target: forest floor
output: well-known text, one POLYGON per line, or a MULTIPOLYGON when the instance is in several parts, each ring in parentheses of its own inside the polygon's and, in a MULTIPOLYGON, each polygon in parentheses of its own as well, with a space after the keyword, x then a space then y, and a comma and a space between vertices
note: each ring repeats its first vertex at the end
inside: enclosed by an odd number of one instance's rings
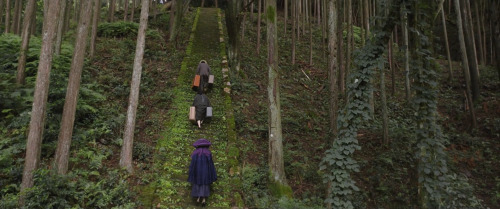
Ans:
POLYGON ((192 144, 200 138, 205 138, 212 142, 211 149, 218 177, 217 181, 212 185, 211 194, 207 201, 207 207, 212 208, 226 208, 234 204, 235 194, 231 192, 236 189, 237 185, 230 185, 229 162, 230 156, 227 150, 232 150, 231 145, 228 141, 228 128, 226 114, 226 99, 225 95, 222 68, 222 55, 219 40, 218 10, 211 8, 202 8, 197 11, 199 16, 195 20, 189 44, 186 50, 187 54, 184 58, 177 76, 175 86, 171 89, 173 100, 171 106, 167 112, 168 120, 164 122, 165 130, 161 133, 156 146, 153 171, 156 175, 156 180, 143 187, 140 192, 142 201, 146 208, 153 206, 164 208, 195 208, 202 205, 190 196, 191 186, 187 181, 187 177, 190 160, 190 155, 194 148, 192 144), (213 108, 213 116, 211 120, 206 122, 199 128, 187 120, 188 112, 196 93, 191 89, 192 79, 195 74, 196 68, 200 60, 206 60, 211 67, 211 71, 215 76, 214 86, 208 91, 207 95, 213 108))

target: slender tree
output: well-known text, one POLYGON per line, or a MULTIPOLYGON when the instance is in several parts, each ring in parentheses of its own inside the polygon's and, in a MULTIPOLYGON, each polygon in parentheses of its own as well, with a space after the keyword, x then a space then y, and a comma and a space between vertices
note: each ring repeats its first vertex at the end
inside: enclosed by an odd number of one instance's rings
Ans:
POLYGON ((26 4, 25 14, 22 31, 21 35, 22 39, 20 53, 18 61, 17 72, 16 83, 24 85, 25 81, 25 71, 26 59, 30 37, 30 28, 33 23, 32 19, 34 19, 34 15, 35 5, 36 4, 35 0, 29 0, 27 6, 26 4))
MULTIPOLYGON (((337 0, 328 0, 328 40, 328 65, 329 91, 329 103, 330 101, 329 111, 330 133, 333 139, 335 139, 337 132, 337 123, 338 101, 338 87, 337 83, 339 68, 338 70, 337 47, 337 30, 339 29, 338 25, 337 0)), ((328 184, 326 197, 329 197, 331 193, 331 179, 328 184)), ((332 208, 331 202, 327 202, 327 208, 330 209, 332 208)))
MULTIPOLYGON (((483 46, 482 42, 483 42, 481 26, 482 26, 478 6, 479 8, 479 0, 475 0, 477 1, 473 1, 474 5, 475 12, 476 28, 476 32, 475 36, 477 40, 476 44, 477 48, 476 48, 479 53, 480 61, 481 65, 484 65, 485 63, 485 56, 483 53, 483 46)), ((472 11, 469 12, 472 13, 472 11)))
MULTIPOLYGON (((89 57, 92 58, 93 58, 95 51, 95 45, 97 37, 97 29, 100 16, 101 2, 101 0, 94 0, 94 6, 92 22, 91 38, 90 40, 89 57)), ((126 0, 127 2, 129 1, 127 0, 126 0)))
POLYGON ((396 78, 395 77, 395 71, 393 53, 394 55, 393 51, 394 37, 395 36, 394 33, 396 32, 397 26, 395 26, 394 31, 394 32, 391 36, 390 41, 388 47, 388 55, 389 69, 391 73, 391 95, 394 96, 396 91, 395 82, 396 78))
POLYGON ((21 14, 19 11, 19 7, 20 8, 22 3, 21 0, 17 0, 15 1, 14 2, 14 9, 13 13, 12 20, 10 27, 10 31, 15 34, 18 34, 17 25, 18 22, 21 14))
MULTIPOLYGON (((229 60, 232 66, 238 71, 240 66, 239 55, 240 39, 239 35, 241 27, 241 18, 240 13, 242 9, 242 0, 229 0, 225 11, 226 13, 226 26, 229 39, 229 43, 228 52, 229 60)), ((260 37, 258 34, 258 41, 260 37)), ((259 35, 259 30, 258 33, 259 35)))
POLYGON ((445 16, 444 11, 442 4, 441 5, 441 16, 442 22, 445 41, 445 45, 447 54, 448 65, 449 77, 449 81, 451 82, 453 78, 453 75, 451 58, 448 39, 447 33, 447 29, 445 16))
POLYGON ((65 16, 64 21, 65 21, 63 31, 66 32, 69 30, 70 26, 70 21, 71 9, 73 8, 74 0, 69 0, 66 5, 67 7, 68 8, 64 9, 65 11, 64 18, 65 16))
POLYGON ((124 9, 124 16, 123 21, 127 21, 127 17, 129 8, 129 0, 125 0, 124 9))
POLYGON ((337 50, 337 25, 338 23, 337 4, 336 0, 328 0, 328 49, 329 53, 328 62, 328 70, 329 85, 330 93, 329 91, 330 101, 329 115, 330 117, 330 130, 333 137, 337 134, 337 122, 338 100, 338 87, 337 83, 338 73, 337 50))
POLYGON ((462 24, 464 35, 464 39, 466 47, 468 60, 470 80, 470 84, 472 99, 475 103, 479 101, 479 73, 476 55, 475 54, 474 38, 470 24, 470 22, 468 19, 469 16, 465 0, 461 0, 460 4, 461 6, 462 20, 463 20, 462 24))
POLYGON ((133 173, 132 157, 133 143, 135 126, 135 122, 138 103, 140 86, 141 75, 142 71, 142 66, 145 44, 145 34, 147 26, 148 21, 149 5, 148 0, 142 0, 142 4, 140 18, 140 22, 137 40, 136 50, 135 54, 133 71, 130 94, 129 99, 129 103, 127 112, 127 116, 120 159, 120 167, 126 168, 129 173, 133 173))
POLYGON ((64 28, 66 9, 68 9, 70 6, 66 4, 66 1, 61 1, 61 4, 60 17, 58 21, 58 25, 55 43, 55 49, 54 53, 57 55, 59 55, 60 54, 63 36, 65 31, 63 30, 64 28))
POLYGON ((287 32, 287 28, 288 12, 288 0, 284 0, 284 35, 285 37, 287 32))
POLYGON ((109 7, 108 18, 108 22, 113 22, 114 20, 114 16, 116 5, 116 0, 110 0, 109 7))
POLYGON ((176 0, 172 0, 171 2, 172 2, 170 7, 170 11, 169 26, 169 34, 173 34, 174 27, 175 15, 175 10, 176 6, 175 4, 177 3, 176 0))
POLYGON ((291 14, 292 22, 292 32, 291 30, 292 39, 291 48, 292 46, 291 53, 292 53, 291 58, 292 59, 291 62, 293 64, 295 64, 296 44, 296 25, 297 25, 295 20, 296 18, 296 10, 297 8, 296 3, 292 2, 291 5, 291 10, 292 16, 291 14))
MULTIPOLYGON (((134 20, 135 8, 136 10, 137 5, 136 0, 132 0, 131 11, 132 9, 131 13, 130 20, 132 23, 134 20)), ((171 0, 173 1, 170 8, 171 8, 171 12, 173 7, 174 7, 174 2, 177 0, 171 0)))
POLYGON ((308 23, 309 35, 309 65, 313 66, 313 42, 312 35, 313 31, 312 26, 313 18, 310 18, 308 23))
POLYGON ((465 29, 463 28, 462 23, 464 23, 462 20, 461 9, 460 4, 460 0, 454 0, 455 4, 455 10, 457 14, 457 22, 459 37, 462 59, 462 67, 464 71, 465 80, 466 84, 466 90, 467 100, 469 108, 470 117, 473 128, 476 128, 476 120, 474 106, 472 100, 471 86, 469 66, 469 62, 465 43, 464 32, 465 29))
POLYGON ((405 66, 405 72, 404 70, 405 76, 405 84, 406 100, 409 104, 410 103, 411 95, 410 80, 409 59, 409 40, 408 27, 408 23, 407 12, 403 11, 402 19, 403 25, 404 46, 405 66))
POLYGON ((60 7, 60 0, 46 0, 48 7, 43 23, 42 44, 40 53, 38 69, 33 100, 33 104, 32 109, 26 148, 26 154, 22 181, 21 186, 21 192, 33 186, 33 173, 38 167, 40 160, 42 136, 44 125, 44 120, 46 113, 46 107, 48 96, 50 73, 52 63, 53 51, 53 41, 55 36, 60 7))
MULTIPOLYGON (((493 50, 492 50, 496 57, 496 59, 495 63, 496 63, 499 80, 500 80, 500 15, 496 12, 494 11, 499 11, 497 10, 493 10, 494 12, 492 12, 494 21, 494 27, 492 36, 494 36, 494 46, 491 46, 492 49, 495 48, 494 52, 493 50)), ((493 8, 500 9, 499 4, 500 6, 500 3, 499 2, 495 2, 492 4, 494 4, 493 8)))
POLYGON ((352 43, 352 30, 351 30, 353 22, 352 7, 352 0, 347 0, 346 5, 347 3, 347 11, 346 11, 348 16, 347 17, 347 35, 346 40, 347 38, 346 52, 345 71, 345 75, 344 79, 348 79, 349 72, 351 67, 351 62, 352 46, 351 41, 352 43))
POLYGON ((5 2, 4 0, 0 0, 0 23, 4 22, 3 21, 3 19, 4 13, 3 13, 5 9, 5 5, 4 2, 5 2))
POLYGON ((62 117, 61 126, 58 138, 58 142, 55 157, 55 170, 60 174, 66 174, 68 167, 69 154, 72 136, 79 90, 83 65, 84 63, 85 51, 87 43, 88 33, 92 8, 92 0, 82 1, 80 16, 77 28, 76 40, 70 71, 68 83, 62 117))
POLYGON ((11 9, 10 4, 10 0, 6 0, 5 5, 5 25, 4 27, 5 33, 9 33, 10 31, 9 32, 10 20, 10 12, 11 14, 10 9, 11 9))
POLYGON ((268 87, 267 87, 269 106, 269 159, 270 177, 271 185, 275 186, 275 188, 288 188, 281 193, 276 195, 280 196, 287 195, 291 195, 291 189, 288 187, 284 168, 283 151, 282 136, 280 98, 278 68, 278 46, 277 29, 276 25, 277 19, 276 0, 268 0, 266 6, 266 16, 268 52, 268 87))
MULTIPOLYGON (((242 22, 241 26, 242 24, 241 35, 241 42, 245 41, 244 40, 245 34, 246 18, 247 14, 246 7, 244 7, 243 10, 243 17, 242 22)), ((246 5, 247 4, 247 0, 243 0, 243 5, 246 5)))
POLYGON ((344 110, 340 113, 339 117, 338 134, 331 149, 327 150, 323 159, 320 165, 320 169, 324 171, 324 182, 332 181, 332 183, 328 185, 331 192, 325 199, 325 203, 331 203, 337 208, 356 208, 351 201, 355 198, 354 196, 359 189, 355 184, 356 183, 351 176, 353 172, 359 172, 359 165, 353 156, 355 151, 362 148, 358 145, 357 133, 364 123, 370 119, 368 112, 369 108, 368 100, 371 87, 371 82, 374 72, 383 61, 383 56, 392 31, 394 28, 398 16, 400 6, 403 0, 393 0, 394 6, 391 6, 390 12, 385 18, 381 25, 377 25, 380 31, 372 38, 368 42, 361 50, 354 63, 355 69, 353 72, 354 81, 348 85, 349 88, 348 93, 350 98, 344 110))
POLYGON ((341 95, 345 95, 345 63, 344 54, 345 56, 344 49, 344 40, 343 35, 345 19, 345 15, 347 11, 346 12, 345 5, 346 5, 345 1, 338 1, 337 9, 338 7, 339 9, 339 13, 338 11, 339 19, 342 21, 339 21, 337 33, 338 39, 337 37, 338 43, 338 54, 339 76, 338 80, 339 86, 339 91, 341 95), (340 11, 340 7, 341 9, 343 5, 343 8, 341 13, 340 11))
MULTIPOLYGON (((261 18, 262 4, 262 0, 258 0, 258 6, 257 29, 257 44, 256 48, 257 54, 258 56, 260 53, 260 49, 261 31, 261 18)), ((292 47, 294 47, 293 45, 292 47)), ((293 49, 292 50, 293 52, 293 49)))

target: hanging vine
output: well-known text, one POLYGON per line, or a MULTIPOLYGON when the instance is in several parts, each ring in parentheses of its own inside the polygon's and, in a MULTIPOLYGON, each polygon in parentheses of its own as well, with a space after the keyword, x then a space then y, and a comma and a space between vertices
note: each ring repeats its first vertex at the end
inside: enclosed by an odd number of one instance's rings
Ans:
POLYGON ((437 2, 433 1, 423 2, 412 0, 414 14, 415 24, 411 30, 415 38, 414 42, 417 47, 413 50, 411 69, 412 74, 414 78, 414 84, 415 95, 412 103, 415 109, 416 123, 416 134, 418 142, 416 149, 416 157, 418 161, 417 171, 418 177, 418 189, 420 204, 420 208, 481 208, 481 204, 474 195, 471 187, 464 178, 459 177, 448 170, 447 159, 447 155, 444 149, 445 140, 440 127, 437 123, 438 74, 439 66, 432 55, 433 47, 432 48, 433 38, 432 30, 433 26, 433 18, 439 10, 437 2))
POLYGON ((358 144, 357 133, 362 124, 371 119, 369 112, 370 110, 369 99, 372 86, 371 80, 376 70, 384 67, 384 57, 382 56, 384 52, 400 11, 400 5, 405 0, 394 0, 389 13, 384 19, 378 30, 375 30, 373 38, 361 50, 357 55, 355 59, 355 70, 350 76, 348 87, 348 92, 349 102, 338 116, 338 135, 333 143, 332 148, 326 151, 323 159, 320 165, 320 169, 325 171, 323 178, 325 183, 329 183, 330 189, 329 195, 324 202, 332 204, 336 208, 354 208, 351 201, 355 192, 359 190, 351 176, 351 172, 359 172, 359 165, 353 157, 354 151, 362 149, 358 144))

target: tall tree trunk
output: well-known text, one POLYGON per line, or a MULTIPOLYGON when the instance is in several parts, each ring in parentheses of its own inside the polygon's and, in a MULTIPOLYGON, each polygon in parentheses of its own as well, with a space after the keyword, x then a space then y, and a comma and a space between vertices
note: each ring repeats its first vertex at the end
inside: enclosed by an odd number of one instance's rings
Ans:
POLYGON ((74 22, 79 22, 79 17, 80 9, 82 1, 83 0, 75 0, 74 3, 75 1, 74 5, 75 3, 74 8, 75 8, 73 16, 74 22))
POLYGON ((338 75, 337 48, 337 36, 338 24, 337 4, 336 0, 328 0, 328 48, 329 54, 328 60, 329 78, 329 85, 330 93, 329 91, 330 101, 330 106, 329 110, 330 120, 330 129, 332 136, 336 136, 337 132, 337 121, 338 99, 338 90, 337 81, 338 75))
POLYGON ((316 7, 317 15, 316 13, 317 18, 317 22, 318 26, 321 26, 321 14, 322 16, 321 7, 321 0, 317 0, 316 3, 316 7))
MULTIPOLYGON (((333 139, 335 139, 337 132, 337 123, 338 101, 338 91, 337 80, 338 76, 337 47, 337 34, 339 29, 338 25, 337 0, 328 0, 328 48, 329 54, 328 61, 328 65, 329 91, 329 103, 330 101, 329 111, 330 133, 333 139)), ((330 189, 331 181, 328 184, 327 192, 326 196, 329 197, 331 193, 330 189)), ((331 203, 327 203, 327 208, 332 208, 331 203)))
POLYGON ((370 20, 369 10, 370 4, 369 6, 368 0, 364 0, 364 14, 365 22, 364 20, 365 26, 365 33, 366 39, 369 39, 370 27, 370 23, 369 18, 370 20))
POLYGON ((445 43, 447 55, 448 64, 449 78, 450 83, 452 82, 453 78, 452 64, 450 52, 448 39, 447 34, 447 29, 445 16, 443 7, 441 7, 441 16, 443 28, 444 34, 443 34, 445 39, 445 43))
POLYGON ((295 63, 296 45, 296 15, 297 17, 296 13, 297 7, 296 3, 292 1, 291 5, 292 15, 292 29, 291 33, 292 37, 292 50, 291 48, 292 56, 291 58, 292 60, 291 62, 293 66, 295 63))
MULTIPOLYGON (((66 32, 69 30, 70 24, 70 19, 71 10, 73 7, 73 0, 69 0, 66 5, 67 8, 64 9, 65 11, 64 18, 63 18, 65 22, 64 21, 64 26, 63 31, 66 32)), ((60 8, 62 9, 64 8, 60 8)))
POLYGON ((322 35, 321 34, 322 44, 323 47, 322 50, 323 59, 326 59, 326 53, 328 50, 328 46, 326 40, 327 34, 326 29, 327 31, 327 26, 328 22, 327 13, 328 13, 326 7, 327 9, 327 5, 326 1, 328 0, 320 0, 324 6, 322 8, 321 6, 322 13, 322 17, 323 21, 321 25, 322 35))
MULTIPOLYGON (((16 25, 14 26, 15 28, 16 34, 20 34, 21 32, 21 25, 23 4, 24 1, 19 0, 19 7, 17 9, 17 13, 20 15, 17 15, 16 25)), ((17 0, 16 2, 18 2, 17 0)))
MULTIPOLYGON (((493 37, 494 35, 494 46, 490 47, 492 48, 494 47, 495 49, 493 54, 495 54, 496 58, 496 63, 499 80, 500 80, 500 14, 499 16, 498 12, 493 12, 494 20, 494 31, 492 34, 493 37)), ((493 8, 500 9, 499 6, 500 3, 496 2, 494 2, 494 4, 493 8)), ((497 10, 492 10, 495 11, 499 11, 497 10)))
POLYGON ((14 9, 13 13, 12 20, 10 27, 10 31, 15 34, 18 34, 17 28, 16 28, 19 17, 21 14, 20 12, 19 14, 19 9, 21 1, 20 0, 16 0, 14 3, 14 9))
MULTIPOLYGON (((241 11, 241 7, 242 1, 240 0, 230 0, 226 9, 226 26, 228 34, 229 39, 229 43, 228 52, 229 61, 233 69, 239 71, 240 62, 239 59, 239 51, 240 39, 239 35, 241 26, 241 20, 239 15, 241 11)), ((260 38, 259 34, 257 38, 260 38)))
POLYGON ((77 30, 76 41, 71 66, 63 111, 60 132, 59 131, 58 142, 55 157, 55 169, 58 174, 66 174, 68 169, 68 162, 74 123, 80 85, 82 70, 84 63, 85 51, 87 43, 88 33, 88 27, 89 27, 93 1, 87 0, 82 2, 81 9, 77 30))
POLYGON ((57 55, 59 55, 61 50, 62 41, 64 33, 63 29, 64 29, 65 18, 66 11, 64 11, 70 7, 66 4, 66 1, 61 1, 61 10, 59 11, 60 13, 60 17, 58 21, 57 33, 56 36, 54 53, 57 55))
POLYGON ((5 7, 4 1, 5 2, 4 0, 0 0, 0 23, 3 23, 3 19, 5 7))
MULTIPOLYGON (((274 184, 278 188, 288 187, 284 168, 283 151, 282 136, 280 97, 278 67, 279 58, 278 57, 278 49, 277 26, 276 28, 277 19, 276 0, 268 0, 266 6, 266 16, 268 51, 268 76, 269 76, 267 89, 269 105, 269 158, 270 178, 271 184, 274 184)), ((275 195, 280 196, 291 195, 291 188, 289 194, 284 193, 276 194, 275 195)))
POLYGON ((10 0, 6 0, 5 7, 5 28, 4 26, 5 33, 9 33, 10 31, 9 32, 10 20, 10 0))
POLYGON ((116 0, 110 0, 109 9, 108 18, 108 22, 112 22, 114 21, 114 17, 116 2, 116 0))
POLYGON ((464 32, 465 29, 463 28, 462 23, 465 23, 465 21, 462 21, 461 9, 460 4, 460 0, 454 0, 455 2, 455 11, 457 14, 457 22, 461 52, 462 56, 462 67, 464 71, 464 73, 466 84, 466 94, 468 99, 467 100, 469 107, 469 109, 470 117, 473 128, 476 128, 476 120, 474 106, 472 100, 471 86, 469 66, 469 62, 465 43, 464 32))
MULTIPOLYGON (((246 18, 247 14, 246 8, 242 8, 244 9, 243 12, 242 28, 241 31, 241 42, 245 41, 244 40, 245 34, 246 18)), ((243 5, 247 5, 247 0, 243 0, 243 5)))
POLYGON ((257 32, 257 47, 256 45, 257 55, 261 54, 260 53, 260 48, 261 32, 261 18, 262 4, 262 0, 258 0, 258 9, 257 32))
MULTIPOLYGON (((21 193, 28 188, 32 187, 34 182, 33 173, 38 167, 40 159, 42 138, 44 127, 44 120, 46 113, 46 107, 48 95, 50 76, 50 71, 52 63, 53 51, 53 41, 55 36, 60 7, 60 0, 46 0, 49 5, 44 21, 44 30, 42 34, 42 46, 41 46, 37 76, 34 93, 32 109, 26 148, 26 154, 22 181, 21 186, 21 193)), ((21 197, 21 203, 24 201, 21 197)))
POLYGON ((253 24, 254 18, 254 12, 255 0, 251 0, 250 9, 250 19, 252 24, 253 24))
MULTIPOLYGON (((393 59, 393 40, 394 34, 391 36, 388 48, 388 57, 389 67, 391 74, 391 94, 394 98, 396 89, 395 86, 395 69, 393 59)), ((397 25, 394 29, 394 33, 396 31, 397 25)))
MULTIPOLYGON (((136 6, 137 8, 136 0, 132 0, 131 13, 130 21, 132 22, 134 21, 134 17, 136 6)), ((170 6, 171 11, 173 11, 174 5, 176 1, 177 0, 172 0, 171 8, 170 6)))
POLYGON ((124 5, 124 16, 123 21, 127 21, 128 12, 129 8, 129 0, 125 0, 124 5))
MULTIPOLYGON (((31 25, 30 31, 30 35, 33 35, 34 37, 36 30, 36 15, 37 5, 35 2, 34 8, 32 13, 33 17, 31 20, 30 27, 31 25)), ((1 12, 1 8, 0 10, 1 12)), ((1 23, 1 19, 0 21, 1 23)))
MULTIPOLYGON (((385 83, 385 67, 381 67, 383 68, 380 68, 380 91, 382 115, 382 121, 383 143, 387 144, 389 143, 388 124, 387 102, 386 90, 385 83)), ((389 54, 388 58, 390 61, 390 56, 391 52, 390 49, 390 45, 392 45, 392 36, 389 40, 388 47, 389 52, 387 53, 389 54)), ((389 66, 392 64, 389 60, 389 66)))
POLYGON ((175 11, 177 0, 172 0, 172 3, 170 7, 170 11, 169 24, 169 34, 173 34, 175 18, 175 11))
POLYGON ((179 29, 181 25, 182 19, 184 12, 184 1, 179 1, 177 0, 175 6, 176 6, 175 10, 175 14, 174 21, 170 35, 170 41, 175 43, 176 45, 177 43, 177 36, 179 29))
POLYGON ((215 8, 218 8, 218 0, 215 0, 215 8))
POLYGON ((140 22, 137 40, 136 50, 135 54, 133 70, 129 100, 129 103, 127 113, 127 118, 125 128, 122 148, 120 158, 120 167, 126 168, 129 173, 133 172, 132 158, 133 144, 135 126, 135 122, 138 103, 143 59, 145 44, 145 34, 147 27, 148 22, 149 4, 148 0, 142 0, 142 5, 141 9, 140 22))
POLYGON ((309 65, 313 66, 313 43, 312 38, 313 28, 312 30, 313 18, 311 17, 310 16, 308 24, 309 30, 309 65))
POLYGON ((479 74, 479 69, 478 65, 479 65, 477 47, 475 34, 474 31, 474 26, 473 22, 471 6, 470 5, 470 1, 464 1, 464 4, 462 5, 466 5, 466 9, 467 13, 463 13, 468 15, 463 19, 467 19, 469 24, 469 28, 471 36, 472 43, 474 48, 473 53, 476 65, 476 67, 475 67, 478 71, 479 74))
POLYGON ((25 70, 26 60, 29 42, 30 40, 30 30, 31 24, 34 24, 34 20, 33 22, 34 16, 35 4, 36 4, 35 0, 29 0, 27 5, 26 6, 23 26, 21 36, 22 40, 19 58, 18 61, 17 72, 16 83, 24 85, 25 83, 25 70))
POLYGON ((157 1, 153 1, 152 4, 152 8, 151 10, 153 14, 153 20, 156 21, 157 13, 157 3, 158 5, 157 1))
POLYGON ((286 37, 287 30, 287 26, 288 12, 288 0, 284 0, 284 36, 286 37))
MULTIPOLYGON (((339 21, 337 34, 338 36, 338 51, 339 55, 338 56, 339 76, 338 80, 339 86, 339 93, 342 95, 346 94, 345 93, 345 74, 344 45, 344 41, 343 34, 345 18, 342 18, 342 21, 339 21)), ((345 2, 343 1, 338 1, 337 9, 338 8, 343 8, 342 12, 339 11, 339 18, 344 16, 345 12, 347 12, 345 8, 345 2), (344 2, 344 4, 341 3, 344 2), (341 6, 344 5, 343 7, 341 6)))
POLYGON ((300 19, 301 21, 301 14, 302 10, 301 3, 302 0, 298 0, 294 2, 296 2, 296 14, 295 18, 296 16, 297 32, 296 30, 297 34, 297 41, 300 41, 301 22, 300 19))
MULTIPOLYGON (((481 16, 480 16, 478 7, 479 1, 477 0, 472 2, 474 3, 474 4, 475 14, 476 14, 475 17, 477 25, 476 29, 477 45, 476 43, 477 48, 475 48, 479 51, 480 61, 481 65, 485 65, 485 57, 483 49, 483 42, 481 26, 482 26, 481 21, 481 16)), ((471 13, 473 12, 471 11, 470 11, 471 13)))
POLYGON ((479 102, 479 77, 477 65, 477 59, 475 53, 476 52, 474 44, 472 30, 469 24, 470 22, 468 19, 469 16, 465 0, 461 0, 462 8, 461 13, 462 11, 463 20, 462 25, 463 23, 463 28, 464 34, 467 53, 468 58, 469 70, 472 98, 474 102, 479 102))
POLYGON ((359 8, 362 11, 359 11, 360 19, 360 29, 361 41, 361 45, 364 46, 366 42, 366 38, 365 35, 366 35, 364 31, 366 30, 364 30, 365 22, 364 24, 365 19, 364 15, 364 9, 365 5, 362 3, 364 2, 363 0, 359 0, 358 2, 359 8))
MULTIPOLYGON (((95 53, 95 48, 97 36, 97 29, 100 16, 101 2, 101 0, 94 0, 94 6, 92 22, 91 38, 90 42, 89 53, 89 58, 93 58, 93 57, 95 53)), ((128 2, 128 0, 125 1, 128 2)), ((128 5, 128 3, 125 4, 128 5)), ((127 11, 127 9, 124 10, 127 11)))
POLYGON ((409 42, 408 25, 408 21, 407 14, 404 10, 403 13, 403 30, 404 42, 405 70, 405 84, 406 100, 409 105, 411 98, 410 77, 409 62, 409 42))

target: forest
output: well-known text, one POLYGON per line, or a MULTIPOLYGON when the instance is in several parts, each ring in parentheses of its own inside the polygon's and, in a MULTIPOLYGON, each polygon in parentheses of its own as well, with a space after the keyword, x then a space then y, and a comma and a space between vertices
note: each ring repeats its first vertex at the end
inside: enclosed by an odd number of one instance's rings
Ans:
POLYGON ((0 208, 294 208, 408 208, 423 209, 446 208, 500 208, 500 0, 115 0, 0 0, 0 208), (217 177, 208 183, 192 183, 192 171, 199 153, 206 153, 217 177), (213 112, 198 124, 190 122, 190 107, 198 94, 205 95, 213 112), (207 63, 215 81, 208 89, 193 91, 201 63, 207 63), (207 195, 194 195, 199 185, 207 195))

